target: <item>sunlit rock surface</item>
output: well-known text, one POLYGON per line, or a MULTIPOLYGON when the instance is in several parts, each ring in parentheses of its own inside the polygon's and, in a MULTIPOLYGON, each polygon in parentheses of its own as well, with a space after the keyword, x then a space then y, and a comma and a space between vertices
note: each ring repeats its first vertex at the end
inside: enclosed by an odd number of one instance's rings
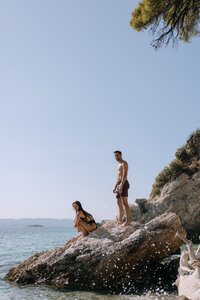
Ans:
POLYGON ((165 213, 145 224, 141 225, 133 221, 130 226, 124 228, 114 227, 114 221, 103 221, 100 227, 86 237, 81 239, 77 237, 66 242, 64 246, 54 248, 48 251, 37 253, 9 271, 5 278, 16 283, 28 284, 33 283, 38 284, 43 283, 60 288, 74 289, 94 289, 126 292, 139 289, 148 289, 152 284, 152 277, 154 273, 154 284, 157 285, 160 277, 160 269, 164 266, 164 273, 167 273, 166 264, 160 263, 184 243, 181 239, 175 235, 178 230, 184 237, 186 234, 181 224, 179 217, 173 213, 165 213))
POLYGON ((131 220, 136 222, 143 223, 147 222, 159 215, 165 212, 173 212, 177 214, 180 218, 182 225, 187 232, 187 236, 195 242, 199 242, 200 228, 199 224, 200 216, 200 172, 194 174, 191 178, 187 175, 183 174, 174 181, 170 183, 165 185, 161 191, 160 196, 150 201, 146 199, 137 199, 136 201, 137 205, 131 205, 131 220))

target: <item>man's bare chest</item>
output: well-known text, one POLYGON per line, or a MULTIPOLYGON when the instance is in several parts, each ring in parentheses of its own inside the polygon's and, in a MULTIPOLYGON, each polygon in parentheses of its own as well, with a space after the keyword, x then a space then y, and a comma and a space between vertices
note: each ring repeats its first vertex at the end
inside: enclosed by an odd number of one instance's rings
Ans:
POLYGON ((120 173, 122 172, 123 168, 123 164, 119 164, 117 168, 117 172, 120 173))

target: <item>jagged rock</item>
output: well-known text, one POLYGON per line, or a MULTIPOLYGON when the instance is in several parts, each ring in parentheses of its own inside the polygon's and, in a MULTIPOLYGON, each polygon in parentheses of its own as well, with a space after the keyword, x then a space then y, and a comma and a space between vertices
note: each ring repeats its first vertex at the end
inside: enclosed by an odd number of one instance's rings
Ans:
POLYGON ((141 289, 149 289, 150 282, 149 279, 161 262, 183 244, 182 240, 174 234, 178 231, 184 235, 186 235, 185 231, 181 225, 179 217, 173 213, 165 213, 145 224, 141 225, 133 221, 130 226, 123 228, 113 226, 112 222, 106 221, 95 231, 91 233, 86 237, 81 239, 76 237, 66 242, 64 246, 54 248, 48 251, 37 253, 9 271, 5 277, 5 279, 18 283, 27 284, 34 283, 36 284, 43 283, 60 288, 74 289, 92 289, 121 291, 126 292, 141 289))
POLYGON ((184 297, 186 297, 182 299, 188 298, 191 300, 200 300, 200 244, 198 248, 194 253, 193 246, 193 245, 191 241, 187 239, 179 233, 175 234, 182 240, 186 243, 187 247, 187 250, 182 251, 180 259, 180 263, 178 271, 178 277, 175 283, 177 285, 178 289, 178 295, 184 297))
POLYGON ((183 174, 176 179, 176 180, 165 185, 161 191, 160 196, 150 201, 146 199, 137 199, 136 201, 137 205, 130 205, 131 215, 131 219, 142 224, 149 221, 159 215, 165 212, 173 212, 177 214, 180 218, 182 224, 184 228, 187 232, 187 236, 195 242, 199 242, 200 228, 199 224, 200 214, 200 172, 196 172, 191 178, 187 175, 183 174))

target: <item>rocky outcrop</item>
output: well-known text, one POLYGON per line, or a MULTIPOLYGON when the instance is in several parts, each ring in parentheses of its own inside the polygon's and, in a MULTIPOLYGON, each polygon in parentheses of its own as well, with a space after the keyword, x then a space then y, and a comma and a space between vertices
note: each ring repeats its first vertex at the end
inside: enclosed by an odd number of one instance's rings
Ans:
POLYGON ((149 199, 136 199, 136 205, 131 205, 131 219, 140 223, 144 223, 165 212, 175 212, 180 218, 183 226, 187 232, 187 236, 195 242, 199 242, 200 228, 199 224, 200 212, 200 133, 200 129, 199 129, 192 133, 184 145, 177 150, 175 154, 175 158, 171 161, 171 163, 162 170, 155 179, 149 199))
POLYGON ((177 236, 186 243, 187 247, 187 250, 182 251, 180 259, 180 263, 178 271, 178 277, 175 283, 176 284, 178 288, 178 292, 179 296, 185 297, 185 299, 194 300, 199 300, 200 298, 200 245, 198 248, 195 253, 194 251, 192 242, 188 240, 183 236, 179 233, 177 233, 177 236))
MULTIPOLYGON (((151 284, 151 275, 156 273, 155 270, 160 266, 162 261, 181 246, 183 242, 180 238, 175 235, 178 230, 183 236, 187 235, 182 227, 180 220, 176 214, 172 213, 165 213, 142 225, 131 221, 131 225, 125 228, 113 227, 114 223, 110 221, 104 221, 100 227, 86 237, 82 238, 76 237, 66 242, 64 246, 54 248, 48 251, 37 253, 20 264, 16 267, 11 269, 5 277, 6 279, 17 283, 28 284, 33 283, 38 284, 43 283, 60 288, 73 289, 78 289, 82 288, 87 289, 92 289, 121 291, 126 292, 141 289, 149 288, 151 284)), ((155 284, 159 279, 155 277, 155 284)))
POLYGON ((165 212, 173 212, 177 214, 180 218, 182 225, 187 232, 187 236, 194 241, 199 242, 200 228, 199 224, 200 216, 200 170, 191 177, 185 174, 180 175, 176 180, 165 185, 161 191, 160 196, 150 201, 146 199, 137 199, 136 201, 137 205, 131 205, 131 219, 142 224, 149 221, 159 215, 165 212))
POLYGON ((177 149, 176 154, 175 152, 175 157, 168 166, 165 166, 163 170, 158 174, 152 187, 152 190, 150 195, 150 199, 153 199, 160 195, 162 189, 166 184, 176 180, 181 174, 186 174, 191 176, 200 171, 200 129, 199 129, 192 133, 186 142, 186 144, 177 149))

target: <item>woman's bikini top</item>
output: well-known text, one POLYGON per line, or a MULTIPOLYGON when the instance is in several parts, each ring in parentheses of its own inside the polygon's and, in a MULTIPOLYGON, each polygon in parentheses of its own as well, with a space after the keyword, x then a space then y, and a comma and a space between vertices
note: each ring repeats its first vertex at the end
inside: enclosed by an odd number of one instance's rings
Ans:
POLYGON ((87 222, 85 223, 92 224, 92 223, 96 224, 95 220, 93 219, 89 221, 88 221, 86 216, 84 217, 80 217, 81 220, 87 222))

